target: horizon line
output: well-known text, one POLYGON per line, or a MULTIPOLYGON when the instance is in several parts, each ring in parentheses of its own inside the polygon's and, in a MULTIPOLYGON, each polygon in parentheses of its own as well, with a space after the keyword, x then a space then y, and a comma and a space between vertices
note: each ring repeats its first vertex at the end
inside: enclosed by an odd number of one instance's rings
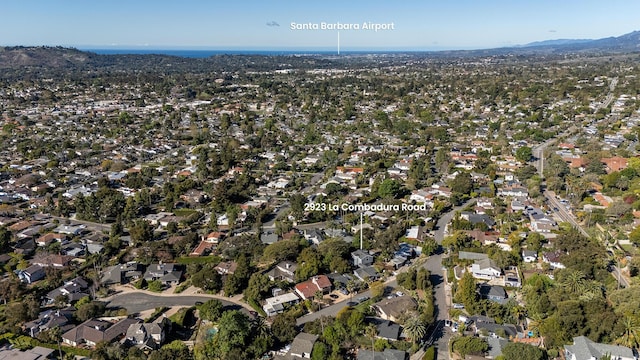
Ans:
MULTIPOLYGON (((271 47, 265 46, 191 46, 157 45, 159 46, 136 45, 79 45, 63 44, 53 45, 49 44, 33 45, 3 44, 0 47, 58 47, 75 49, 83 51, 103 50, 124 51, 230 51, 270 51, 275 52, 318 51, 326 52, 337 51, 337 47, 333 46, 297 46, 283 47, 275 46, 271 47)), ((400 46, 396 47, 378 46, 349 46, 345 47, 341 45, 340 51, 355 52, 371 51, 376 52, 426 52, 449 51, 488 50, 494 49, 513 48, 525 46, 529 44, 512 44, 514 45, 490 46, 420 46, 412 47, 400 46)))

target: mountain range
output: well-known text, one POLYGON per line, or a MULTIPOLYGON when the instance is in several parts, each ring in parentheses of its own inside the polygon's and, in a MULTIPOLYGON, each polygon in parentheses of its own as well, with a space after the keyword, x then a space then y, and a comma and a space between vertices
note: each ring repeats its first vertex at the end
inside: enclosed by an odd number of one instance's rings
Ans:
POLYGON ((560 39, 535 42, 527 44, 521 47, 527 49, 553 49, 557 51, 563 51, 567 52, 578 51, 586 51, 590 50, 614 52, 631 52, 640 50, 640 31, 635 31, 616 37, 610 37, 598 39, 560 39))

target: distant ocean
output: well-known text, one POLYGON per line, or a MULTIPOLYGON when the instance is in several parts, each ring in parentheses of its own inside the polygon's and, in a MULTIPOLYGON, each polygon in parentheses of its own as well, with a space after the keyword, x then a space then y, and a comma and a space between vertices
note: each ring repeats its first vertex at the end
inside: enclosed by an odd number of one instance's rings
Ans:
MULTIPOLYGON (((147 54, 166 55, 191 58, 205 58, 216 55, 306 55, 337 55, 337 50, 245 50, 176 50, 154 49, 81 49, 80 50, 103 55, 130 54, 141 55, 147 54)), ((400 53, 403 51, 341 51, 340 55, 350 55, 381 54, 400 53)))

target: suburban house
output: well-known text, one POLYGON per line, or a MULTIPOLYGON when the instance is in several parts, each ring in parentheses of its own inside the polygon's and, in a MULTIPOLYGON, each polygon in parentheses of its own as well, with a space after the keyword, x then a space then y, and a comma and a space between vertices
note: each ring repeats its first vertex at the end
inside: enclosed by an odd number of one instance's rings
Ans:
POLYGON ((476 200, 476 205, 485 209, 493 209, 494 207, 493 200, 489 198, 485 197, 481 197, 476 200))
MULTIPOLYGON (((63 333, 71 329, 76 326, 70 324, 76 309, 72 307, 71 308, 61 309, 59 310, 51 309, 40 312, 37 319, 26 323, 24 325, 25 332, 30 336, 35 338, 40 332, 47 331, 56 327, 60 329, 63 333)), ((0 359, 2 359, 1 355, 0 359)))
POLYGON ((60 296, 64 296, 67 298, 67 302, 72 303, 77 301, 84 297, 90 295, 85 292, 89 288, 87 281, 80 277, 77 277, 64 283, 64 285, 49 292, 46 297, 48 303, 51 304, 60 296))
POLYGON ((120 284, 125 284, 130 282, 135 281, 142 277, 142 272, 141 267, 138 263, 134 262, 127 262, 129 263, 116 265, 109 268, 102 273, 101 282, 103 285, 120 284))
POLYGON ((473 276, 478 279, 491 280, 500 277, 502 273, 501 269, 497 265, 493 260, 487 258, 487 259, 478 260, 473 264, 471 266, 470 270, 473 276))
POLYGON ((477 333, 487 332, 490 337, 494 337, 508 339, 517 337, 520 329, 516 325, 510 324, 483 323, 481 324, 476 324, 476 329, 477 333))
POLYGON ((167 286, 176 285, 179 283, 182 276, 182 271, 177 264, 161 264, 150 264, 147 269, 144 275, 144 279, 147 281, 153 281, 158 280, 164 285, 169 285, 167 286))
POLYGON ((375 337, 388 340, 396 341, 400 338, 401 330, 400 325, 391 321, 386 320, 376 325, 377 335, 375 337))
POLYGON ((537 261, 537 252, 536 252, 532 250, 523 250, 522 254, 523 258, 523 261, 527 263, 532 263, 537 261))
POLYGON ((204 236, 203 236, 202 240, 211 243, 217 244, 221 240, 224 238, 224 232, 213 231, 204 236))
POLYGON ((403 256, 395 255, 387 264, 391 266, 396 270, 403 266, 407 261, 408 260, 407 258, 403 256))
POLYGON ((514 211, 523 211, 525 210, 527 206, 525 205, 526 199, 514 198, 511 202, 511 209, 514 211))
POLYGON ((612 345, 596 343, 584 336, 582 336, 573 338, 573 345, 564 345, 565 354, 565 359, 570 360, 586 360, 599 359, 607 355, 609 355, 612 360, 637 360, 638 358, 630 348, 618 345, 612 345))
POLYGON ((504 282, 504 286, 513 287, 521 287, 522 285, 520 278, 520 275, 517 267, 513 266, 515 267, 509 267, 505 269, 504 282))
POLYGON ((288 353, 292 358, 310 359, 313 348, 319 336, 311 334, 302 332, 301 331, 294 339, 291 345, 291 347, 288 353))
POLYGON ((465 233, 470 237, 484 245, 494 244, 498 244, 500 246, 499 240, 500 236, 500 232, 495 232, 485 231, 478 229, 472 230, 466 230, 465 233))
POLYGON ((417 309, 417 303, 412 297, 405 295, 393 298, 389 299, 384 299, 372 305, 371 307, 375 312, 378 316, 385 320, 389 320, 397 322, 400 316, 405 312, 417 309))
POLYGON ((361 267, 355 270, 354 274, 359 280, 367 282, 374 281, 378 280, 380 277, 380 275, 376 269, 372 266, 364 266, 366 267, 361 267))
POLYGON ((488 228, 494 227, 496 223, 494 219, 489 216, 485 214, 477 214, 464 211, 460 213, 460 217, 468 221, 473 225, 481 223, 485 224, 488 228))
POLYGON ((63 234, 52 233, 48 233, 41 236, 36 239, 36 244, 39 246, 47 246, 52 243, 55 242, 62 242, 66 240, 67 240, 67 235, 63 234))
POLYGON ((529 194, 528 195, 528 191, 525 187, 519 186, 507 186, 498 190, 497 195, 503 197, 510 197, 527 198, 529 194))
POLYGON ((411 240, 422 242, 425 240, 426 235, 426 231, 424 227, 420 226, 413 226, 406 230, 405 235, 406 239, 411 240))
POLYGON ((39 265, 35 264, 30 266, 24 270, 19 271, 18 276, 23 283, 30 284, 36 281, 43 279, 45 276, 45 271, 43 267, 39 265))
POLYGON ((602 158, 601 161, 605 166, 605 170, 608 174, 614 172, 624 170, 628 165, 628 161, 626 158, 618 157, 613 157, 609 158, 602 158))
POLYGON ((504 288, 500 286, 492 285, 481 284, 478 288, 478 292, 481 298, 486 299, 499 303, 504 303, 507 298, 507 294, 504 288))
POLYGON ((351 274, 332 273, 327 275, 331 281, 334 287, 340 289, 345 289, 347 288, 350 281, 353 280, 353 276, 351 276, 351 274))
POLYGON ((69 262, 74 258, 71 256, 55 254, 37 254, 31 261, 33 265, 39 265, 43 267, 47 267, 62 268, 69 266, 69 262))
POLYGON ((214 269, 215 270, 221 275, 230 275, 234 273, 237 268, 238 264, 234 261, 228 261, 226 262, 222 262, 217 265, 214 269))
POLYGON ((298 266, 295 262, 287 261, 282 261, 276 265, 273 269, 269 270, 266 274, 271 281, 286 281, 291 283, 295 282, 295 272, 298 266))
POLYGON ((317 275, 306 281, 295 285, 295 292, 304 300, 315 297, 316 292, 320 292, 324 294, 329 293, 332 287, 331 282, 326 275, 317 275))
POLYGON ((216 231, 213 231, 202 237, 202 239, 198 246, 192 251, 190 255, 195 256, 201 256, 206 254, 216 247, 219 242, 224 238, 224 233, 216 231))
POLYGON ((362 267, 365 266, 369 266, 373 264, 374 260, 373 256, 368 253, 367 251, 359 249, 351 253, 352 258, 354 266, 362 267))
POLYGON ((85 231, 86 226, 84 225, 60 225, 54 229, 53 228, 53 232, 75 236, 79 235, 84 231, 85 231))
POLYGON ((474 324, 476 329, 476 333, 478 333, 486 331, 490 337, 504 338, 507 339, 509 338, 514 339, 518 337, 519 333, 522 333, 522 329, 518 326, 511 324, 497 324, 493 318, 486 316, 476 315, 469 318, 474 324))
POLYGON ((543 254, 543 261, 550 264, 551 267, 555 269, 559 268, 564 270, 565 266, 565 265, 560 262, 560 257, 565 254, 560 251, 554 251, 552 252, 547 252, 543 254))
POLYGON ((211 252, 217 245, 217 244, 209 242, 203 240, 194 249, 190 254, 190 256, 202 256, 207 254, 211 252))
POLYGON ((319 230, 315 229, 310 229, 312 230, 305 230, 303 235, 305 239, 312 243, 316 245, 319 245, 324 239, 325 238, 323 232, 319 230))
POLYGON ((287 306, 294 305, 300 301, 300 297, 292 292, 284 294, 265 299, 265 303, 262 308, 269 317, 273 316, 284 311, 287 306))
POLYGON ((62 340, 65 344, 76 347, 82 345, 93 347, 100 342, 105 342, 109 343, 126 334, 128 329, 131 324, 135 324, 141 321, 137 319, 126 318, 114 323, 106 321, 93 319, 88 320, 68 331, 62 335, 62 340))
POLYGON ((557 224, 552 218, 544 214, 540 213, 534 213, 530 215, 530 226, 531 230, 540 233, 549 233, 553 231, 558 229, 557 224))
POLYGON ((121 341, 121 343, 131 346, 135 346, 143 350, 152 350, 157 349, 161 346, 165 339, 165 332, 167 324, 171 322, 166 318, 159 318, 159 320, 151 323, 136 323, 129 325, 129 326, 124 337, 121 341))
POLYGON ((415 201, 417 203, 426 203, 430 205, 434 204, 433 203, 433 194, 426 190, 413 190, 411 195, 410 196, 409 200, 411 201, 415 201))

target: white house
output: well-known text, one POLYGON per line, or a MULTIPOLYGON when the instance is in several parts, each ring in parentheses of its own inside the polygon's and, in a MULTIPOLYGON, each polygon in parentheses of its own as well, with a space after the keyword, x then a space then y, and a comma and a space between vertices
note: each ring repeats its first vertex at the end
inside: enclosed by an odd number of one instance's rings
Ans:
POLYGON ((547 263, 549 263, 552 268, 558 268, 562 269, 566 268, 566 266, 560 262, 560 258, 563 254, 563 253, 559 251, 554 251, 556 252, 548 252, 543 254, 543 261, 547 263))
POLYGON ((535 251, 531 250, 523 250, 522 254, 523 258, 523 261, 527 263, 532 263, 537 261, 537 254, 535 251))
POLYGON ((409 200, 411 201, 415 201, 417 203, 425 203, 432 204, 433 194, 425 190, 414 190, 410 196, 409 200))
POLYGON ((298 303, 300 300, 299 296, 292 292, 288 293, 265 299, 265 303, 262 308, 269 317, 273 316, 284 311, 286 306, 292 305, 298 303))
POLYGON ((480 279, 487 280, 491 280, 500 277, 502 273, 501 269, 499 268, 493 260, 489 259, 485 259, 481 260, 477 260, 470 268, 473 277, 480 279))
POLYGON ((217 217, 217 221, 216 222, 218 226, 229 226, 229 220, 227 215, 226 213, 217 217))

